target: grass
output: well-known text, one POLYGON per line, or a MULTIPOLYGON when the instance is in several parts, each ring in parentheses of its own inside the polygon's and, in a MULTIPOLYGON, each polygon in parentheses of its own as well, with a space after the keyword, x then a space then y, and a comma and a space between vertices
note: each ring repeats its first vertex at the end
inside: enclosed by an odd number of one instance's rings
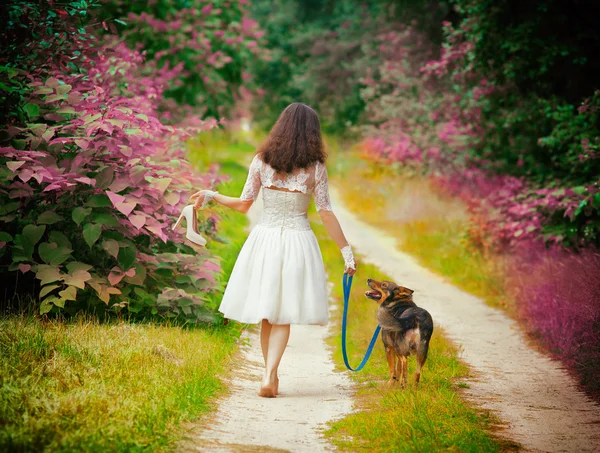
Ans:
POLYGON ((225 371, 235 349, 236 332, 231 329, 187 329, 166 325, 131 324, 122 320, 102 324, 92 318, 81 317, 71 322, 47 322, 28 316, 0 319, 0 421, 0 450, 13 452, 38 451, 72 452, 79 451, 165 451, 177 437, 177 427, 181 422, 194 419, 210 409, 215 396, 224 390, 218 375, 225 371))
POLYGON ((368 222, 382 229, 397 239, 399 248, 417 258, 422 265, 446 277, 457 286, 484 299, 489 305, 515 311, 515 305, 508 291, 505 268, 507 260, 503 256, 472 247, 466 232, 473 231, 470 217, 464 205, 459 201, 436 190, 426 178, 402 175, 394 167, 371 163, 367 165, 354 154, 337 160, 338 176, 333 180, 342 190, 344 200, 349 208, 360 215, 368 222))
MULTIPOLYGON (((479 411, 471 407, 461 398, 459 389, 468 386, 463 380, 468 376, 468 369, 458 358, 458 351, 446 338, 442 329, 438 327, 433 334, 429 355, 418 390, 410 380, 406 389, 388 386, 388 366, 380 341, 363 371, 351 374, 357 386, 356 401, 357 411, 332 424, 325 435, 341 450, 350 452, 367 449, 372 452, 404 452, 429 451, 492 452, 504 449, 491 433, 495 420, 486 412, 479 411)), ((363 357, 376 325, 376 303, 363 296, 366 278, 386 279, 375 266, 361 262, 358 256, 358 273, 351 296, 348 320, 348 350, 351 365, 356 366, 363 357)), ((333 296, 340 307, 343 296, 341 282, 343 263, 338 248, 328 237, 324 227, 314 223, 313 228, 319 240, 329 276, 334 284, 333 296)), ((336 335, 330 339, 338 369, 344 369, 341 348, 341 309, 330 322, 336 323, 336 335)), ((409 358, 409 378, 413 378, 414 368, 414 358, 409 358)))
MULTIPOLYGON (((224 327, 187 328, 166 324, 135 324, 122 320, 101 323, 93 317, 48 321, 29 315, 0 318, 0 451, 22 452, 39 451, 66 452, 105 452, 170 451, 181 436, 181 423, 207 416, 214 407, 216 399, 225 389, 220 379, 226 377, 235 353, 240 330, 236 322, 224 327)), ((191 159, 202 171, 215 162, 221 163, 221 170, 232 178, 217 187, 222 193, 236 195, 241 193, 248 167, 242 160, 251 147, 230 137, 214 134, 207 134, 189 146, 191 159)), ((219 227, 220 241, 211 241, 208 247, 220 260, 224 272, 220 278, 222 285, 226 282, 245 237, 247 221, 244 215, 222 209, 210 209, 201 215, 215 215, 220 218, 219 227)), ((221 293, 209 294, 211 307, 219 305, 221 293)))

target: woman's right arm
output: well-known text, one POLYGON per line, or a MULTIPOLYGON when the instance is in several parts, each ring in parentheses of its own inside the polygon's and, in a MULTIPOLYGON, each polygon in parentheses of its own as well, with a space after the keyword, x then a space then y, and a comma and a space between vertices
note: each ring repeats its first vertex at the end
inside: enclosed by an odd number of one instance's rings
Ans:
MULTIPOLYGON (((215 201, 226 207, 233 209, 244 214, 248 212, 254 201, 253 199, 247 200, 243 200, 239 198, 222 195, 223 194, 212 192, 215 194, 211 199, 215 201)), ((191 199, 195 201, 194 205, 196 208, 200 208, 204 201, 204 197, 206 193, 211 191, 206 190, 202 190, 193 195, 191 199)))
POLYGON ((239 198, 227 196, 208 190, 201 190, 195 193, 191 198, 196 208, 203 207, 205 198, 209 194, 209 200, 213 200, 225 206, 242 213, 247 213, 254 201, 257 197, 261 187, 260 172, 260 160, 256 154, 250 166, 247 179, 241 195, 239 198))

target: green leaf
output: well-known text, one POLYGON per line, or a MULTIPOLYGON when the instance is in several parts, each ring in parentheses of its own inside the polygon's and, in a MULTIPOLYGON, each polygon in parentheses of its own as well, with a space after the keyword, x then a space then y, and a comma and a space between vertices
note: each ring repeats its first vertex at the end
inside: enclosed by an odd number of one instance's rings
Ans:
POLYGON ((586 200, 582 200, 579 204, 577 208, 574 213, 575 216, 577 216, 581 213, 585 206, 587 206, 587 202, 586 200))
POLYGON ((112 202, 110 200, 107 195, 101 194, 96 194, 91 196, 90 196, 85 204, 86 206, 93 207, 110 207, 112 206, 112 202))
POLYGON ((44 233, 47 226, 36 226, 31 224, 24 227, 22 234, 23 238, 27 240, 29 245, 35 246, 39 241, 44 233))
POLYGON ((136 257, 136 250, 131 247, 123 247, 125 248, 120 248, 118 254, 117 259, 120 268, 124 271, 129 270, 133 265, 135 261, 136 257))
POLYGON ((43 261, 51 265, 59 265, 68 259, 72 251, 71 249, 63 246, 59 246, 55 243, 42 242, 38 248, 38 252, 43 261))
POLYGON ((113 181, 114 177, 114 170, 111 166, 107 166, 97 173, 95 177, 96 182, 96 186, 103 189, 107 189, 113 181))
POLYGON ((39 87, 32 93, 38 95, 44 95, 51 94, 55 91, 51 88, 45 87, 39 87))
POLYGON ((48 225, 53 224, 62 220, 64 220, 64 218, 53 211, 46 211, 39 216, 37 220, 38 225, 39 224, 46 224, 48 225))
POLYGON ((74 222, 78 225, 80 225, 83 221, 92 211, 92 209, 90 208, 77 207, 73 210, 72 214, 72 218, 74 222))
POLYGON ((30 120, 39 117, 39 105, 35 104, 28 103, 23 106, 23 109, 27 114, 30 120))
POLYGON ((53 307, 52 301, 48 298, 41 303, 40 308, 40 314, 45 314, 51 311, 53 307))
POLYGON ((86 223, 83 228, 83 233, 84 239, 90 248, 92 247, 94 243, 98 240, 101 234, 102 230, 101 225, 86 223))
MULTIPOLYGON (((76 300, 77 290, 77 288, 73 286, 69 286, 64 290, 60 292, 59 291, 59 295, 63 300, 76 300)), ((64 307, 64 301, 62 306, 64 307)))
POLYGON ((57 94, 62 94, 60 95, 66 94, 70 92, 72 88, 72 86, 68 84, 61 84, 56 88, 57 94))
POLYGON ((113 239, 105 239, 102 244, 103 248, 112 256, 116 259, 118 257, 119 251, 119 245, 117 241, 113 239))
POLYGON ((105 230, 103 233, 103 237, 113 239, 120 241, 124 239, 124 235, 121 233, 117 231, 113 230, 105 230))
POLYGON ((40 291, 39 297, 42 298, 43 298, 52 291, 60 287, 60 285, 46 285, 48 286, 44 286, 40 291))
POLYGON ((72 247, 71 243, 67 236, 61 232, 57 231, 51 231, 49 234, 49 238, 48 242, 54 242, 61 246, 69 248, 73 248, 72 247))
POLYGON ((90 221, 99 224, 109 227, 115 227, 119 226, 119 222, 115 217, 110 214, 104 213, 98 213, 94 212, 90 217, 90 221))
POLYGON ((575 194, 580 195, 584 194, 586 191, 586 190, 585 186, 576 186, 578 187, 573 187, 572 190, 575 194))
POLYGON ((0 231, 0 242, 8 242, 12 241, 13 238, 12 237, 9 233, 3 232, 0 231))
POLYGON ((56 113, 61 114, 75 114, 75 109, 71 106, 65 106, 56 110, 56 113))
POLYGON ((79 270, 86 271, 90 270, 93 266, 85 263, 74 261, 72 261, 68 263, 67 262, 66 266, 69 272, 73 273, 79 270))
POLYGON ((63 308, 64 308, 65 303, 65 299, 54 296, 51 296, 46 299, 45 299, 43 303, 53 304, 58 307, 63 308))
POLYGON ((10 202, 12 203, 8 203, 1 205, 0 206, 0 215, 5 215, 9 213, 17 210, 19 206, 19 202, 10 202))

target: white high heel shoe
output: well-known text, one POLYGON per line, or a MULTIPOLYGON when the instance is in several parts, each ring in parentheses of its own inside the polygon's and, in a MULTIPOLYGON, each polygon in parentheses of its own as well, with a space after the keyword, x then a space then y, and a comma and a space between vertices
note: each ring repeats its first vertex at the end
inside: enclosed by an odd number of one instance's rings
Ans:
POLYGON ((194 205, 187 205, 182 211, 177 221, 173 227, 173 231, 179 226, 184 218, 186 219, 186 238, 193 243, 200 246, 205 246, 207 242, 203 236, 199 234, 197 227, 197 218, 194 209, 194 205))

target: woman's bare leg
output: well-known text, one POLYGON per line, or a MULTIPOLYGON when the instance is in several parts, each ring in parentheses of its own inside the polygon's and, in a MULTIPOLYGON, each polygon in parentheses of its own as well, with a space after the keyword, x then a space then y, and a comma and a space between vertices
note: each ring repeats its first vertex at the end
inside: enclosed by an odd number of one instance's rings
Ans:
MULTIPOLYGON (((269 343, 269 339, 272 327, 272 324, 267 321, 269 320, 263 319, 261 326, 261 347, 265 366, 266 368, 267 363, 269 343)), ((279 381, 276 375, 275 382, 275 394, 277 395, 278 391, 278 387, 279 381)))
POLYGON ((271 397, 277 396, 276 395, 277 370, 289 339, 290 331, 290 325, 272 325, 269 338, 267 359, 265 373, 263 379, 262 386, 258 396, 271 397))
POLYGON ((264 318, 261 325, 261 346, 265 367, 267 363, 268 351, 269 338, 271 331, 272 325, 264 318))

